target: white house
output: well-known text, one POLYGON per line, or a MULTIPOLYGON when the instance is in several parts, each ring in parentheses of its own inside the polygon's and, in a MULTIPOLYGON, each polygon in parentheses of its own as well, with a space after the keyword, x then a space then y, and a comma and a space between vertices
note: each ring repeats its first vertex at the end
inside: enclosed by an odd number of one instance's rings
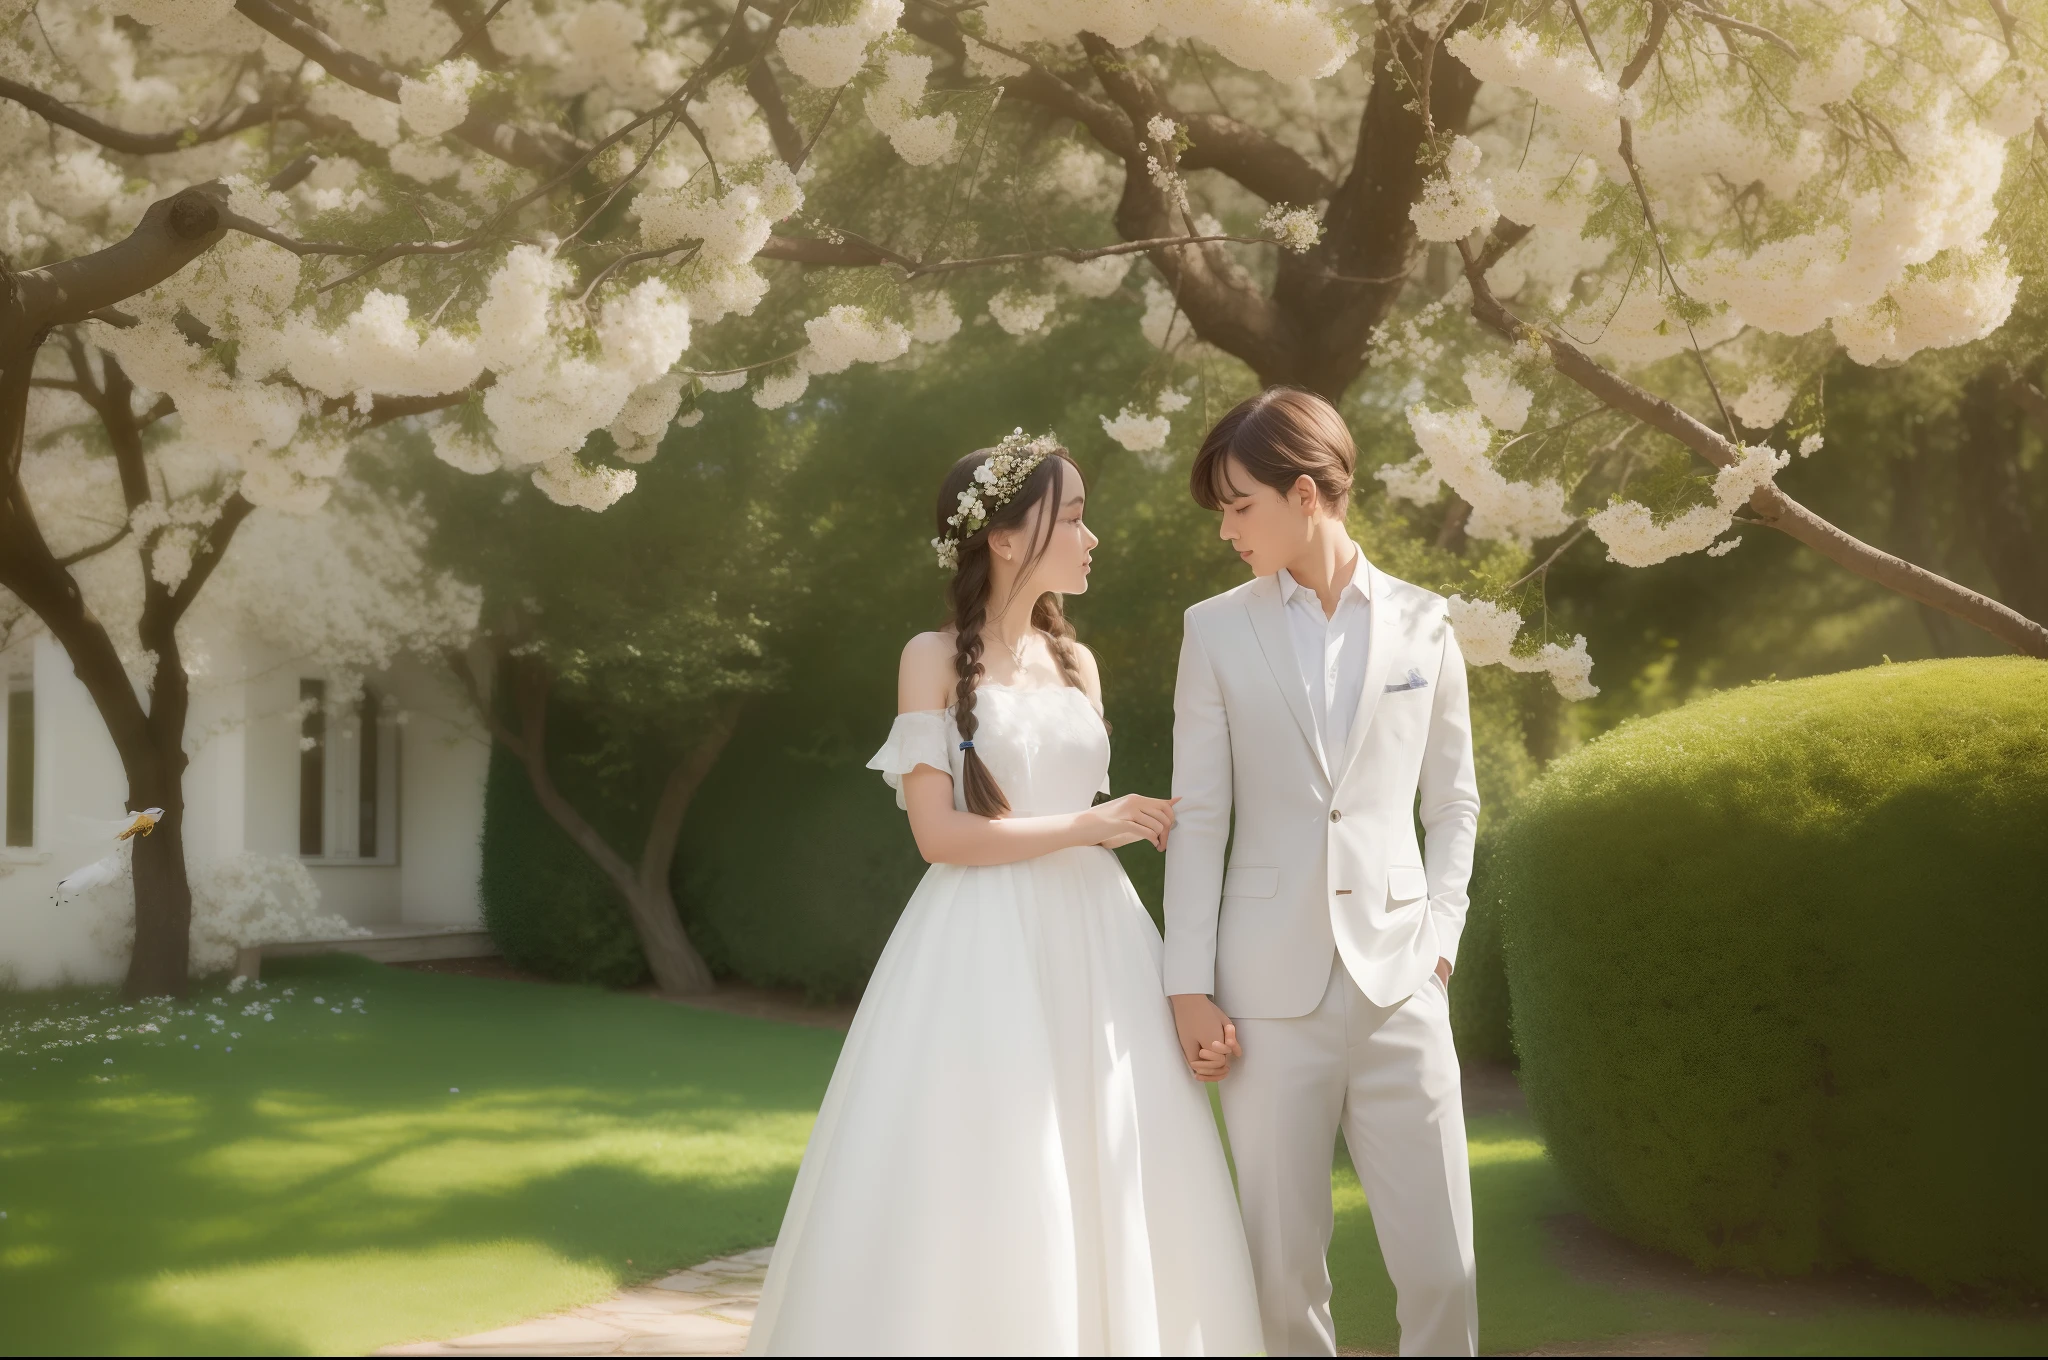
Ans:
MULTIPOLYGON (((366 679, 361 704, 342 704, 340 683, 247 635, 199 639, 187 655, 203 656, 187 728, 186 851, 191 868, 247 852, 296 857, 307 867, 321 894, 321 909, 361 926, 473 926, 481 923, 478 886, 488 738, 453 681, 412 662, 366 679)), ((97 941, 81 903, 54 901, 56 882, 112 848, 106 824, 124 816, 126 785, 113 744, 61 646, 37 635, 0 652, 0 689, 6 704, 0 735, 0 983, 27 987, 118 979, 126 963, 97 941)))

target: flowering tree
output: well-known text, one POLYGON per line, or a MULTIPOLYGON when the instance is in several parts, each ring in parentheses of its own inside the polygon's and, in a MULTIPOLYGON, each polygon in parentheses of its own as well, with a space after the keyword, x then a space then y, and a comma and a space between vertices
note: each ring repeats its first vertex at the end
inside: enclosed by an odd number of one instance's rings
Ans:
MULTIPOLYGON (((1737 518, 1778 528, 1863 576, 2045 656, 2048 630, 1997 602, 1855 540, 1775 488, 1778 468, 1821 447, 1814 376, 1837 347, 1862 364, 1894 364, 1998 331, 2034 252, 2043 178, 2029 154, 2044 98, 2041 0, 1326 0, 491 0, 9 0, 0 76, 5 293, 0 307, 0 582, 44 619, 88 677, 140 793, 175 779, 175 623, 252 506, 311 510, 355 443, 395 420, 430 425, 434 453, 471 473, 513 470, 560 503, 603 509, 705 395, 750 385, 759 406, 786 406, 815 375, 916 356, 973 317, 1027 338, 1070 318, 1139 303, 1160 369, 1104 427, 1126 448, 1156 454, 1196 374, 1228 354, 1261 380, 1403 404, 1422 453, 1387 478, 1393 494, 1446 502, 1466 534, 1561 547, 1590 532, 1627 566, 1727 547, 1737 518), (147 558, 140 637, 163 693, 138 703, 18 475, 31 407, 57 384, 100 404, 128 507, 112 531, 136 535, 147 558), (157 444, 204 449, 227 475, 175 506, 148 475, 157 444)), ((1507 581, 1458 609, 1472 658, 1549 671, 1567 693, 1590 692, 1585 645, 1530 649, 1507 581)))

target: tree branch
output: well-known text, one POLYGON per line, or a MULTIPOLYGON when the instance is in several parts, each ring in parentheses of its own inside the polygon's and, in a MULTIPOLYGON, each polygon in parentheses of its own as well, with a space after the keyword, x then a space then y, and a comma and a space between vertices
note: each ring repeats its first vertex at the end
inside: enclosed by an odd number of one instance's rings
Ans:
POLYGON ((189 187, 152 204, 129 237, 91 254, 12 275, 9 296, 0 300, 0 362, 13 363, 19 348, 35 335, 51 327, 82 321, 99 308, 112 306, 162 282, 219 241, 227 193, 217 181, 189 187))
MULTIPOLYGON (((1748 505, 1762 521, 1854 572, 1891 591, 1961 618, 2029 655, 2048 659, 2048 629, 2005 605, 1861 541, 1812 512, 1771 483, 1754 492, 1748 505)), ((1556 370, 1610 407, 1672 437, 1716 468, 1728 467, 1740 459, 1742 450, 1684 410, 1607 370, 1563 335, 1522 322, 1494 295, 1469 244, 1459 242, 1476 320, 1512 342, 1533 338, 1545 344, 1556 370)))
POLYGON ((749 66, 746 84, 748 92, 762 112, 778 155, 793 171, 802 165, 806 148, 802 133, 796 126, 772 70, 765 61, 756 61, 749 66))
MULTIPOLYGON (((366 93, 397 103, 402 79, 377 62, 345 48, 318 27, 294 15, 271 0, 236 0, 236 9, 257 26, 321 65, 328 73, 366 93)), ((558 172, 566 158, 562 151, 530 132, 473 110, 453 134, 471 145, 513 165, 546 173, 558 172)))
POLYGON ((51 123, 118 153, 147 156, 167 153, 223 139, 276 118, 293 119, 298 111, 295 106, 284 106, 267 99, 255 100, 208 122, 160 132, 136 132, 110 125, 37 89, 0 76, 0 99, 9 100, 51 123))

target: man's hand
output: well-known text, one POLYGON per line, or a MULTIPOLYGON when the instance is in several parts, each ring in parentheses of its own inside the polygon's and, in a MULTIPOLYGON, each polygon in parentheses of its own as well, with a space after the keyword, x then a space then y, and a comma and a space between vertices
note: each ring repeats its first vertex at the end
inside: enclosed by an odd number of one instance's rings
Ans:
POLYGON ((1234 1023, 1206 994, 1178 994, 1170 997, 1177 1034, 1190 1069, 1200 1080, 1214 1082, 1228 1075, 1230 1057, 1242 1057, 1234 1023))
POLYGON ((1436 976, 1447 990, 1453 967, 1447 959, 1440 957, 1437 962, 1435 969, 1436 976))

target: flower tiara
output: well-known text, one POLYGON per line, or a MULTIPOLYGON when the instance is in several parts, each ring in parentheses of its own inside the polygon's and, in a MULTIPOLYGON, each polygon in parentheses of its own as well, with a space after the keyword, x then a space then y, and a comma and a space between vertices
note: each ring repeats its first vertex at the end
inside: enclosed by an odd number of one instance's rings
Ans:
POLYGON ((1037 467, 1061 448, 1054 433, 1028 437, 1020 427, 1002 439, 991 456, 976 469, 971 485, 960 493, 955 513, 947 519, 947 532, 931 540, 941 569, 958 570, 960 548, 964 541, 984 528, 993 516, 1016 497, 1037 467))

